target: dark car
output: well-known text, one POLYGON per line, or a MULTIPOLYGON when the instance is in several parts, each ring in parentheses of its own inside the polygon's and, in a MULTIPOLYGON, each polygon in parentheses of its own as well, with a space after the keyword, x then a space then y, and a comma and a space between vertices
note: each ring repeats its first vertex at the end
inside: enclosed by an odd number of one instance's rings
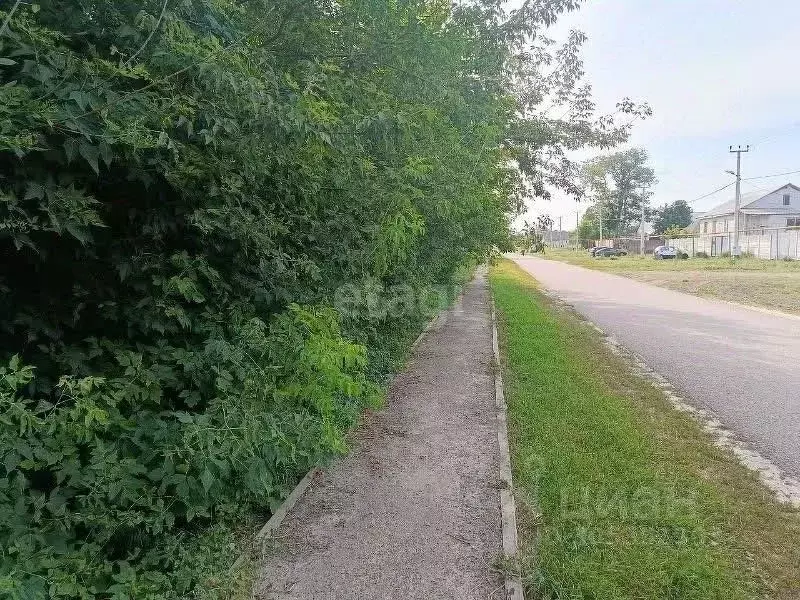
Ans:
POLYGON ((611 248, 607 246, 596 246, 598 247, 593 247, 589 249, 589 254, 594 257, 595 256, 597 252, 607 249, 611 248))
POLYGON ((608 257, 623 256, 627 255, 627 251, 623 249, 617 248, 608 247, 604 247, 596 250, 593 256, 598 257, 608 257))

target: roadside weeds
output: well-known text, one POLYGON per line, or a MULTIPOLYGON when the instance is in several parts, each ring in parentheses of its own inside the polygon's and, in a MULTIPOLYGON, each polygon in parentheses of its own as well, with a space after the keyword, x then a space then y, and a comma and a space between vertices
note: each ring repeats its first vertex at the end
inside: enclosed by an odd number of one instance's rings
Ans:
POLYGON ((528 275, 507 260, 492 268, 491 279, 498 313, 523 564, 523 582, 533 597, 627 599, 683 598, 702 599, 797 598, 800 594, 800 512, 778 503, 730 453, 717 448, 692 418, 673 409, 663 393, 607 348, 599 333, 569 309, 546 298, 528 275))

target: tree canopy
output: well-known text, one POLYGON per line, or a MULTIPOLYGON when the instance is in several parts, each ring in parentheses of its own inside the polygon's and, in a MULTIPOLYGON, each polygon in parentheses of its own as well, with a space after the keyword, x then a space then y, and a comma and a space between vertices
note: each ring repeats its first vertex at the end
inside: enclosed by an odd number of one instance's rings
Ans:
POLYGON ((584 163, 581 173, 581 178, 587 195, 594 205, 593 210, 583 218, 590 218, 599 236, 601 218, 603 235, 607 237, 627 235, 638 229, 640 224, 642 203, 646 203, 651 194, 650 190, 657 180, 653 169, 647 165, 648 157, 647 152, 639 147, 628 150, 598 157, 584 163))
POLYGON ((495 247, 508 247, 508 220, 531 194, 547 197, 549 185, 577 194, 579 166, 568 159, 568 151, 583 147, 608 148, 627 139, 632 121, 650 111, 624 98, 616 108, 626 122, 596 112, 578 56, 585 36, 574 31, 562 46, 543 35, 543 29, 579 0, 528 0, 509 14, 495 1, 400 0, 396 2, 305 0, 41 0, 37 3, 5 2, 0 20, 0 500, 0 590, 18 598, 226 598, 230 537, 196 546, 215 526, 275 507, 307 469, 346 449, 345 434, 363 408, 378 401, 384 377, 426 314, 418 302, 399 310, 377 310, 373 298, 419 297, 426 286, 448 284, 495 247))
MULTIPOLYGON (((598 208, 596 205, 588 206, 581 219, 578 228, 578 238, 581 240, 597 240, 601 239, 600 225, 598 208)), ((607 229, 606 231, 602 233, 608 233, 607 229)))
POLYGON ((653 227, 655 233, 663 233, 669 229, 678 230, 688 227, 692 221, 692 209, 685 200, 679 200, 669 204, 667 204, 655 210, 654 214, 653 227))

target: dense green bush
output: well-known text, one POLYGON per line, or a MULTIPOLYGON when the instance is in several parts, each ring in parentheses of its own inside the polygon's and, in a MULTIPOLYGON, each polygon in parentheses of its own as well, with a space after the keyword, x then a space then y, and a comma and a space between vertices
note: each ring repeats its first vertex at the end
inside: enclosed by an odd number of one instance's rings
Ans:
MULTIPOLYGON (((607 116, 596 119, 574 55, 583 38, 576 34, 557 54, 532 34, 575 0, 530 2, 508 17, 490 0, 451 6, 445 1, 117 0, 41 1, 37 4, 15 2, 0 13, 0 544, 0 592, 19 598, 176 598, 208 592, 185 543, 211 526, 279 502, 303 471, 344 449, 344 434, 364 406, 378 401, 380 378, 425 313, 417 302, 395 311, 335 310, 334 301, 342 286, 413 289, 450 282, 461 269, 507 241, 508 216, 528 193, 546 195, 545 184, 570 190, 575 169, 564 151, 586 144, 608 147, 628 135, 607 116), (550 96, 571 109, 565 121, 532 110, 550 96), (558 60, 553 74, 541 70, 558 60)), ((635 116, 642 111, 628 100, 618 110, 635 116)))

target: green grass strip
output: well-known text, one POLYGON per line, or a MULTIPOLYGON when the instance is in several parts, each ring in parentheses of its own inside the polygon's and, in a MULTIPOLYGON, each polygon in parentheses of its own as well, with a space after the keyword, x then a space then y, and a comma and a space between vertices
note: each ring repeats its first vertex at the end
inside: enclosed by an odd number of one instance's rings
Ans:
POLYGON ((800 520, 796 511, 777 504, 749 473, 730 456, 713 446, 693 420, 671 408, 660 392, 606 349, 598 333, 570 311, 555 304, 537 291, 533 279, 507 260, 492 268, 491 281, 498 312, 509 415, 509 423, 523 557, 523 582, 535 599, 703 599, 800 598, 800 520))

